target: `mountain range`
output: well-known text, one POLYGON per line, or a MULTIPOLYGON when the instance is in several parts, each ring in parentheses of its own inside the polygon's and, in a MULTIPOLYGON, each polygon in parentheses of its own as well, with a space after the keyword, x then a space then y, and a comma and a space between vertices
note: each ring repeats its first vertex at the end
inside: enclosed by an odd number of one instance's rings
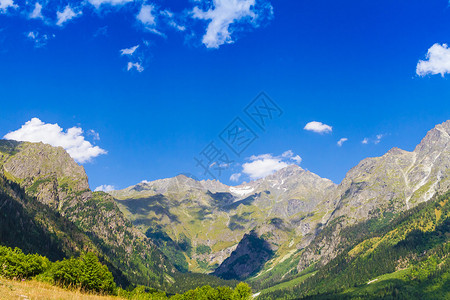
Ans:
POLYGON ((245 279, 266 272, 281 262, 298 259, 297 271, 301 272, 314 261, 320 261, 323 265, 339 253, 336 248, 340 242, 339 232, 342 228, 371 219, 386 218, 386 223, 397 214, 429 200, 435 194, 443 193, 449 189, 450 161, 450 120, 431 129, 412 153, 395 147, 381 157, 365 159, 349 171, 343 181, 338 185, 296 165, 289 166, 267 177, 238 186, 227 186, 217 181, 197 181, 184 175, 151 182, 143 182, 125 189, 111 192, 124 214, 139 228, 154 239, 167 255, 182 251, 184 255, 178 257, 178 265, 187 270, 198 272, 211 272, 228 278, 245 279), (258 253, 238 246, 240 241, 244 243, 250 232, 265 241, 271 255, 264 255, 264 262, 251 267, 252 261, 239 258, 258 253), (323 246, 320 253, 312 253, 309 245, 313 240, 323 246), (324 236, 321 241, 317 240, 319 233, 328 227, 332 227, 331 236, 324 236), (177 244, 186 242, 190 244, 187 252, 177 244), (301 257, 296 257, 303 248, 301 257), (158 236, 165 236, 161 241, 158 236))
MULTIPOLYGON (((38 252, 53 259, 78 255, 84 251, 93 251, 112 269, 116 280, 124 285, 141 284, 169 290, 192 273, 214 274, 214 277, 205 275, 198 283, 219 277, 225 280, 245 280, 258 290, 268 289, 284 282, 294 282, 298 284, 307 277, 315 278, 323 270, 334 264, 356 246, 356 242, 362 243, 376 233, 382 237, 393 224, 411 224, 410 211, 428 217, 431 209, 423 206, 450 190, 450 120, 431 129, 413 152, 394 148, 381 157, 365 159, 347 173, 343 181, 338 185, 296 165, 291 165, 264 178, 237 186, 228 186, 216 180, 198 181, 184 175, 149 182, 144 181, 128 188, 108 193, 91 191, 84 168, 75 163, 65 150, 40 143, 19 142, 0 140, 0 241, 2 245, 17 246, 28 252, 38 252), (415 211, 419 206, 423 211, 415 211)), ((447 245, 445 220, 448 216, 445 201, 441 199, 442 205, 433 208, 441 213, 433 223, 433 230, 442 225, 439 230, 446 237, 439 245, 447 245)), ((439 256, 444 262, 448 257, 439 256)))

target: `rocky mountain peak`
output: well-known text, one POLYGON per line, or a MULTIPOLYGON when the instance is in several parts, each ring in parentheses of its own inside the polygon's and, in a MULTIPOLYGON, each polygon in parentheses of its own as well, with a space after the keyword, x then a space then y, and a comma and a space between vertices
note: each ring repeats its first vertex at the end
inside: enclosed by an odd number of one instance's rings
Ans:
POLYGON ((437 125, 432 129, 428 132, 419 145, 415 148, 414 152, 419 154, 423 156, 429 154, 430 152, 442 150, 448 146, 450 142, 450 120, 445 122, 437 125))
POLYGON ((41 178, 47 178, 50 176, 61 179, 66 179, 76 183, 73 187, 80 191, 89 189, 88 179, 83 167, 77 164, 62 147, 53 147, 47 144, 41 143, 26 143, 21 143, 16 154, 7 159, 3 166, 4 172, 16 178, 24 180, 33 180, 41 178))
POLYGON ((272 174, 266 177, 269 178, 283 178, 301 174, 307 171, 304 170, 304 169, 297 165, 293 164, 279 170, 272 174))

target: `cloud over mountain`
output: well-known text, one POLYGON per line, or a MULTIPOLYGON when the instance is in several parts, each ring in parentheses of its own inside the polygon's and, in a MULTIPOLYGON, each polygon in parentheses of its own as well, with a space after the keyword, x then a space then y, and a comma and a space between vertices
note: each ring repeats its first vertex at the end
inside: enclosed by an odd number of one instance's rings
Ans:
MULTIPOLYGON (((253 180, 265 177, 290 165, 295 164, 299 164, 302 160, 300 156, 294 154, 292 150, 286 150, 283 154, 278 156, 274 156, 270 154, 253 155, 249 158, 250 162, 244 163, 242 166, 242 173, 246 174, 253 180)), ((230 180, 235 181, 239 181, 240 174, 233 174, 230 180)))
POLYGON ((85 163, 100 155, 108 153, 107 151, 97 146, 93 146, 89 141, 85 140, 82 129, 78 127, 74 127, 70 128, 65 131, 57 124, 44 123, 39 118, 33 118, 24 124, 20 129, 11 132, 5 135, 4 138, 12 140, 32 142, 42 142, 57 147, 59 146, 64 148, 74 160, 80 163, 85 163))

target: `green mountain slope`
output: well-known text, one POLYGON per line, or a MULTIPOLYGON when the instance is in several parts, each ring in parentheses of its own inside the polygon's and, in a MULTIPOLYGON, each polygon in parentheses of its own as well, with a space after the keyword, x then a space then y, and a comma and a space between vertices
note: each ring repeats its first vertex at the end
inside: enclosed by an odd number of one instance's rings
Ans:
POLYGON ((94 250, 116 270, 120 270, 130 282, 162 288, 166 288, 174 282, 175 269, 154 244, 131 224, 121 213, 112 197, 107 194, 99 192, 94 193, 90 191, 87 177, 82 167, 76 164, 62 148, 55 148, 45 144, 21 143, 0 140, 0 174, 1 200, 2 228, 1 243, 10 246, 19 246, 26 251, 38 252, 53 258, 66 257, 77 254, 81 251, 94 250))
POLYGON ((377 299, 382 297, 428 299, 449 299, 450 293, 450 192, 442 196, 402 213, 387 225, 382 219, 373 220, 346 228, 340 233, 344 238, 339 246, 344 249, 342 253, 325 265, 307 270, 300 274, 287 279, 284 284, 263 290, 258 299, 347 299, 377 299), (300 278, 308 274, 309 278, 300 278))

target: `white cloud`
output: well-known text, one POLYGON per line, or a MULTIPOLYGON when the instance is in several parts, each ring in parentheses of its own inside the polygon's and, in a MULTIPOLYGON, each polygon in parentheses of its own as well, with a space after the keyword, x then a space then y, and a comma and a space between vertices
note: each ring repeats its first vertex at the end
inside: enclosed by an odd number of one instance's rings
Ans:
POLYGON ((97 187, 96 187, 94 191, 96 192, 100 191, 105 192, 110 192, 115 190, 115 186, 111 185, 101 185, 97 187))
POLYGON ((129 71, 133 69, 134 67, 138 72, 142 72, 144 71, 144 67, 138 62, 134 63, 130 62, 128 62, 127 69, 127 71, 129 71))
POLYGON ((128 48, 122 49, 120 51, 122 56, 123 55, 133 55, 135 51, 139 48, 140 45, 136 45, 136 46, 128 48))
POLYGON ((274 156, 271 154, 254 155, 249 158, 250 162, 242 164, 242 173, 246 174, 253 180, 265 177, 290 165, 301 162, 301 158, 299 155, 295 155, 291 150, 286 150, 282 155, 278 156, 274 156))
POLYGON ((186 29, 186 27, 178 24, 174 19, 175 19, 175 15, 170 11, 168 10, 164 10, 160 12, 160 14, 161 16, 166 18, 166 21, 168 25, 180 31, 185 31, 186 29))
POLYGON ((50 38, 56 37, 53 35, 50 36, 46 34, 40 34, 39 32, 35 31, 31 31, 26 34, 26 35, 29 40, 33 41, 36 48, 40 48, 46 45, 50 38))
POLYGON ((367 138, 367 137, 362 140, 362 144, 367 144, 371 143, 375 144, 379 144, 384 137, 387 135, 385 134, 377 134, 375 138, 370 138, 372 139, 367 138))
POLYGON ((299 155, 296 155, 292 157, 291 156, 291 160, 295 161, 297 164, 301 163, 302 159, 299 155))
POLYGON ((35 5, 34 10, 29 14, 29 18, 32 19, 43 19, 42 10, 42 5, 38 2, 36 2, 35 5))
POLYGON ((80 163, 89 162, 91 159, 108 152, 97 146, 93 146, 90 142, 86 141, 81 128, 77 127, 72 127, 65 131, 57 124, 48 124, 43 122, 37 118, 33 118, 27 122, 19 129, 9 133, 4 136, 5 139, 18 140, 16 141, 42 142, 56 147, 60 146, 64 148, 74 160, 80 163))
POLYGON ((386 134, 378 134, 376 137, 375 141, 373 142, 376 144, 378 144, 385 135, 386 134))
POLYGON ((242 172, 249 176, 252 180, 262 178, 267 176, 271 174, 288 166, 288 164, 281 159, 283 158, 277 157, 273 157, 269 154, 267 155, 263 155, 256 157, 251 158, 252 161, 248 163, 245 163, 241 166, 243 167, 242 172))
POLYGON ((15 2, 12 0, 0 0, 0 13, 2 13, 6 12, 8 8, 16 8, 19 6, 13 3, 15 2))
POLYGON ((145 29, 151 32, 159 35, 165 37, 165 35, 161 32, 156 29, 156 15, 155 6, 151 4, 143 4, 136 18, 139 22, 141 22, 145 29))
POLYGON ((337 144, 340 148, 342 146, 344 142, 348 141, 348 138, 341 138, 337 143, 337 144))
POLYGON ((92 136, 94 141, 98 141, 100 140, 100 136, 99 133, 92 129, 91 129, 87 131, 87 134, 90 136, 92 136))
POLYGON ((292 150, 289 150, 285 151, 282 155, 282 157, 292 157, 294 154, 292 150))
POLYGON ((90 3, 97 8, 98 8, 102 5, 105 4, 113 6, 119 6, 135 1, 133 0, 88 0, 89 4, 90 3))
POLYGON ((416 74, 420 76, 441 74, 439 75, 443 76, 450 72, 450 50, 447 44, 443 44, 441 45, 436 43, 429 49, 426 56, 426 60, 419 60, 416 69, 416 74))
POLYGON ((331 133, 332 131, 332 126, 327 125, 321 122, 316 121, 312 121, 312 122, 307 123, 304 128, 304 130, 311 131, 322 134, 327 133, 331 133))
POLYGON ((242 174, 240 173, 235 173, 230 176, 230 181, 237 182, 238 182, 242 174))
MULTIPOLYGON (((256 26, 255 20, 258 18, 259 14, 255 9, 255 0, 213 0, 210 8, 206 11, 201 9, 197 6, 192 10, 192 17, 197 19, 206 20, 210 20, 202 40, 203 44, 208 48, 217 48, 226 43, 233 43, 232 36, 233 30, 230 26, 236 23, 245 21, 256 26)), ((272 8, 269 3, 265 8, 269 8, 270 14, 272 14, 272 8)))
POLYGON ((63 11, 61 12, 58 11, 56 14, 57 14, 57 21, 56 25, 61 26, 68 21, 78 16, 82 15, 82 11, 75 12, 70 6, 71 5, 67 5, 63 11))
POLYGON ((301 163, 302 159, 299 155, 295 155, 293 151, 291 150, 286 150, 282 155, 282 157, 296 162, 297 164, 301 163))
POLYGON ((154 12, 155 8, 153 5, 149 4, 150 5, 144 4, 143 4, 136 18, 140 22, 147 27, 154 27, 156 24, 156 20, 154 12))
POLYGON ((148 46, 149 48, 149 43, 146 41, 143 42, 143 47, 140 47, 140 45, 138 45, 128 48, 122 49, 120 50, 121 56, 127 56, 129 57, 129 61, 127 64, 127 70, 129 71, 134 69, 139 72, 143 72, 144 70, 143 62, 145 61, 145 56, 144 54, 147 49, 148 46))

